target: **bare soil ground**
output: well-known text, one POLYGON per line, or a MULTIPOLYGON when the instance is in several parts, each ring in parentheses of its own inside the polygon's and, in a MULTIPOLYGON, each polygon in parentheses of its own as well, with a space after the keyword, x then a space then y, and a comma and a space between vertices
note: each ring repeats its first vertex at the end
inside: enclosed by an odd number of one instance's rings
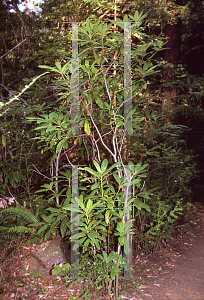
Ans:
MULTIPOLYGON (((176 234, 174 240, 165 247, 161 244, 155 252, 147 254, 143 253, 134 253, 133 257, 132 280, 120 280, 121 288, 119 299, 142 300, 204 300, 204 209, 197 205, 190 208, 190 220, 180 233, 176 234)), ((87 287, 89 282, 79 282, 78 285, 68 286, 57 276, 42 277, 24 273, 22 266, 22 257, 27 254, 23 251, 12 256, 0 265, 0 300, 15 299, 27 300, 28 299, 45 299, 52 300, 77 299, 104 300, 113 298, 103 291, 91 290, 85 298, 82 291, 86 285, 87 287)))
POLYGON ((142 260, 141 263, 137 263, 136 266, 138 272, 136 272, 142 280, 142 284, 138 284, 138 292, 134 294, 134 298, 132 298, 130 294, 129 299, 146 300, 204 300, 204 208, 194 206, 191 211, 191 222, 185 226, 183 231, 175 238, 166 250, 162 249, 149 256, 147 260, 142 260))

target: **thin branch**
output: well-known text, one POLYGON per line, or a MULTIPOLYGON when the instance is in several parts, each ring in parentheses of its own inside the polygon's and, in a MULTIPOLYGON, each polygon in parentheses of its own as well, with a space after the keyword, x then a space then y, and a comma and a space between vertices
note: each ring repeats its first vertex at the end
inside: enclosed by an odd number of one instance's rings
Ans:
MULTIPOLYGON (((77 144, 75 144, 75 145, 65 151, 64 150, 64 154, 66 152, 68 152, 75 147, 76 147, 77 144)), ((77 136, 70 136, 73 137, 79 137, 77 136)), ((82 136, 82 135, 81 134, 81 136, 82 136)), ((65 135, 65 137, 66 137, 66 136, 65 135)))
POLYGON ((142 187, 140 190, 140 193, 142 191, 145 185, 145 180, 142 187))
MULTIPOLYGON (((59 166, 59 162, 62 149, 62 145, 54 161, 55 169, 55 184, 54 182, 56 194, 58 194, 59 189, 58 182, 58 178, 59 166)), ((56 200, 56 204, 59 205, 59 198, 57 195, 56 200)))
MULTIPOLYGON (((103 138, 104 136, 110 134, 113 130, 112 128, 110 131, 102 135, 103 138)), ((100 138, 96 140, 95 143, 97 143, 100 139, 100 138)))
MULTIPOLYGON (((109 67, 107 69, 105 73, 106 74, 102 74, 104 75, 104 79, 107 93, 108 93, 108 96, 111 103, 111 98, 108 86, 107 85, 106 79, 105 76, 112 65, 114 63, 111 63, 109 67)), ((102 71, 102 73, 103 73, 103 72, 102 71)))
POLYGON ((82 100, 81 100, 83 104, 86 108, 87 107, 87 110, 93 124, 100 138, 100 140, 103 145, 114 158, 115 160, 115 156, 113 152, 108 148, 104 142, 100 133, 97 126, 96 125, 89 110, 88 109, 88 108, 82 100))
POLYGON ((124 139, 125 136, 123 134, 122 137, 120 149, 118 148, 118 144, 119 144, 117 140, 117 135, 116 138, 116 144, 117 150, 119 154, 119 159, 122 163, 122 158, 121 153, 124 139))
MULTIPOLYGON (((92 135, 89 136, 93 139, 93 140, 95 144, 97 150, 98 156, 98 162, 100 162, 101 161, 100 156, 100 154, 98 146, 96 140, 95 142, 94 134, 94 130, 92 135)), ((94 156, 95 154, 93 150, 93 152, 93 157, 96 157, 94 156)))
POLYGON ((120 136, 122 137, 121 143, 120 150, 117 150, 121 153, 124 140, 125 136, 124 134, 120 136))
POLYGON ((121 103, 121 104, 117 109, 115 112, 116 115, 118 111, 123 104, 128 101, 137 96, 147 85, 147 83, 145 83, 145 85, 134 95, 130 98, 121 103))
POLYGON ((83 141, 87 154, 88 162, 89 160, 89 155, 88 151, 85 140, 84 141, 84 137, 83 136, 83 141))
POLYGON ((0 86, 3 86, 5 90, 6 89, 9 93, 9 91, 5 86, 5 85, 0 83, 0 86))
POLYGON ((64 153, 66 157, 69 164, 73 167, 75 166, 70 162, 70 161, 66 152, 65 150, 64 153))
POLYGON ((27 40, 25 39, 22 41, 10 50, 6 53, 0 57, 0 59, 4 57, 17 47, 25 41, 27 40))
POLYGON ((2 84, 3 88, 4 86, 4 73, 3 66, 1 58, 0 60, 1 73, 2 79, 1 78, 2 84))
POLYGON ((9 193, 12 197, 15 203, 18 205, 18 203, 14 196, 13 195, 10 191, 9 187, 8 190, 9 193))
MULTIPOLYGON (((95 149, 94 147, 95 143, 97 148, 97 145, 94 138, 94 130, 92 135, 90 135, 90 142, 92 149, 92 162, 95 158, 95 149)), ((87 137, 88 142, 89 141, 89 137, 87 137)))
POLYGON ((115 157, 114 158, 115 162, 117 162, 117 152, 115 142, 116 137, 116 133, 117 129, 115 128, 113 135, 112 142, 114 150, 115 157))
POLYGON ((33 171, 41 175, 51 181, 53 180, 51 179, 45 175, 40 172, 35 166, 33 163, 32 166, 36 169, 34 170, 30 169, 30 171, 33 171))

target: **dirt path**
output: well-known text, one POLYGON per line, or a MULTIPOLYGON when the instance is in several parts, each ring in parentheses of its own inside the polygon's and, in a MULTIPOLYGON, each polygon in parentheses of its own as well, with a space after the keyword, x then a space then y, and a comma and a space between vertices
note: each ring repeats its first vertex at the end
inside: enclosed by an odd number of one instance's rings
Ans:
POLYGON ((186 235, 181 243, 181 247, 176 253, 178 254, 176 258, 171 261, 173 268, 170 272, 170 270, 164 275, 157 276, 156 280, 152 283, 144 286, 145 288, 140 291, 137 295, 136 300, 144 300, 148 299, 157 300, 204 300, 204 213, 202 212, 199 219, 194 222, 195 227, 193 231, 195 236, 186 235))
MULTIPOLYGON (((134 300, 204 300, 204 209, 199 206, 193 206, 189 215, 191 222, 186 224, 181 232, 175 235, 174 240, 165 248, 161 245, 151 255, 142 255, 137 252, 134 257, 134 261, 132 274, 134 279, 120 282, 121 288, 119 300, 125 299, 134 300), (193 225, 191 229, 190 223, 193 225)), ((1 268, 2 281, 0 285, 0 300, 8 300, 12 299, 21 300, 36 300, 40 299, 47 300, 83 299, 94 300, 104 300, 113 299, 105 292, 100 294, 100 297, 96 295, 97 291, 90 292, 85 298, 81 291, 84 287, 85 283, 79 283, 79 286, 66 286, 59 276, 52 276, 45 281, 39 276, 32 276, 23 272, 21 262, 22 256, 17 254, 5 262, 5 266, 1 268)))

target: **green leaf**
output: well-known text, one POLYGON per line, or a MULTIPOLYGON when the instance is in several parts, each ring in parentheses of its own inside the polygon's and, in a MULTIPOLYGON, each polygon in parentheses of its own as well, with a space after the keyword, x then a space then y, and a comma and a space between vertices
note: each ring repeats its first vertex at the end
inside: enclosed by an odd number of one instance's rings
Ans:
POLYGON ((106 102, 104 102, 104 104, 109 110, 111 106, 109 106, 111 105, 106 102))
POLYGON ((98 161, 97 163, 94 159, 93 162, 98 172, 98 173, 102 174, 102 173, 99 163, 98 165, 98 161))
POLYGON ((128 15, 125 15, 123 19, 123 22, 128 22, 128 15))
POLYGON ((150 205, 148 205, 144 203, 143 203, 142 207, 145 209, 147 210, 145 211, 151 212, 151 210, 149 206, 150 205))
POLYGON ((103 161, 101 165, 101 172, 104 173, 105 172, 108 165, 108 160, 107 159, 103 160, 103 161))
POLYGON ((134 203, 137 209, 141 210, 142 206, 143 203, 138 199, 136 199, 135 198, 134 203))
POLYGON ((62 70, 61 68, 62 73, 66 72, 67 69, 70 69, 70 62, 67 62, 62 68, 62 70))
MULTIPOLYGON (((80 168, 78 169, 82 169, 87 171, 91 174, 97 177, 98 178, 100 178, 100 174, 99 174, 95 171, 88 167, 84 167, 86 168, 80 168)), ((85 180, 86 180, 86 179, 85 178, 85 180)))
MULTIPOLYGON (((121 165, 121 162, 116 162, 118 163, 115 163, 107 170, 106 171, 103 175, 104 176, 109 173, 110 173, 110 171, 114 168, 119 165, 121 165)), ((117 172, 120 170, 115 171, 117 172)), ((122 169, 121 168, 121 170, 122 170, 122 169)))
POLYGON ((51 234, 51 229, 49 229, 46 233, 44 237, 44 241, 47 241, 49 237, 51 234))
POLYGON ((18 182, 19 182, 20 178, 20 174, 17 172, 13 172, 12 176, 13 175, 15 181, 18 182))
POLYGON ((95 95, 94 94, 95 100, 97 104, 100 108, 103 108, 103 102, 100 97, 101 96, 95 95))
POLYGON ((119 174, 113 174, 113 176, 119 185, 121 184, 121 180, 119 176, 117 175, 119 174))
POLYGON ((56 61, 58 62, 55 62, 55 64, 57 68, 61 73, 62 71, 62 70, 60 62, 56 61))
POLYGON ((62 145, 64 141, 65 140, 61 140, 58 144, 56 148, 56 154, 60 152, 62 145))
POLYGON ((98 182, 94 183, 91 187, 91 190, 97 189, 98 188, 100 183, 98 182))
POLYGON ((124 224, 122 220, 121 222, 117 222, 117 229, 120 234, 123 234, 124 232, 124 224))
POLYGON ((46 230, 49 226, 50 225, 46 224, 40 228, 37 233, 39 235, 46 230))
POLYGON ((95 239, 95 244, 97 249, 100 250, 100 246, 98 240, 95 239))
POLYGON ((94 51, 94 57, 96 61, 98 58, 99 58, 96 52, 94 50, 93 53, 94 51))
POLYGON ((151 212, 150 207, 146 204, 142 202, 138 199, 136 199, 138 198, 134 199, 134 203, 137 208, 137 209, 141 210, 143 208, 149 212, 151 212))
POLYGON ((105 220, 106 224, 109 224, 109 220, 110 210, 107 210, 105 214, 105 220))
POLYGON ((60 213, 62 211, 59 209, 54 208, 50 207, 52 208, 48 208, 46 209, 54 213, 60 213))
POLYGON ((91 240, 87 239, 84 244, 85 249, 88 245, 89 245, 90 241, 91 240))
POLYGON ((83 200, 83 195, 80 195, 79 200, 79 206, 83 209, 85 209, 85 206, 83 200))
MULTIPOLYGON (((56 126, 46 126, 46 132, 49 132, 55 130, 56 132, 57 128, 56 126)), ((42 127, 41 126, 41 128, 42 128, 42 127)), ((38 129, 39 129, 39 128, 38 127, 38 129)))
POLYGON ((26 225, 29 226, 34 226, 34 227, 45 224, 44 222, 36 222, 34 223, 26 225))
POLYGON ((91 209, 93 208, 93 202, 90 198, 87 203, 86 208, 91 209))
POLYGON ((84 131, 88 134, 86 135, 90 135, 90 129, 89 124, 87 119, 85 119, 84 127, 84 131))
POLYGON ((124 242, 124 237, 122 236, 121 235, 118 239, 118 243, 123 246, 124 242))
POLYGON ((151 199, 148 192, 144 191, 140 192, 138 195, 137 193, 137 197, 141 197, 147 199, 145 200, 150 200, 151 199))
POLYGON ((56 229, 53 225, 50 229, 53 236, 56 236, 56 229))
MULTIPOLYGON (((49 69, 56 72, 57 70, 57 72, 59 71, 55 68, 44 65, 40 65, 37 67, 45 69, 49 69)), ((48 73, 49 73, 49 72, 48 71, 48 73)))
POLYGON ((145 74, 145 72, 148 68, 148 62, 145 62, 143 66, 143 71, 145 74))
POLYGON ((16 188, 17 185, 15 180, 12 175, 11 175, 9 179, 9 181, 12 186, 12 187, 16 188))
POLYGON ((41 216, 44 221, 48 223, 49 223, 49 219, 46 215, 42 214, 41 216))
POLYGON ((124 125, 124 122, 123 121, 120 121, 116 124, 116 128, 120 127, 124 125))
POLYGON ((62 222, 61 221, 60 230, 61 234, 63 238, 64 238, 66 231, 68 223, 68 219, 66 218, 64 218, 62 222))
POLYGON ((87 97, 88 104, 89 104, 93 101, 93 97, 92 93, 89 93, 87 97))

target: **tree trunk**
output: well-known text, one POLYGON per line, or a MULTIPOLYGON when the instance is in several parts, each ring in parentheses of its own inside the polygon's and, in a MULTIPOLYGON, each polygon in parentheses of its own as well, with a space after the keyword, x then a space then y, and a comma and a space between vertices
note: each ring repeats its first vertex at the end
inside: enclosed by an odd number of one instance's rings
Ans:
MULTIPOLYGON (((167 124, 171 124, 170 117, 172 114, 174 104, 178 96, 178 91, 175 86, 174 84, 175 76, 174 68, 180 64, 181 62, 181 26, 182 24, 180 19, 178 19, 176 23, 172 23, 168 20, 165 26, 164 33, 165 31, 165 36, 169 39, 167 45, 166 43, 165 48, 169 48, 164 50, 164 54, 163 57, 166 62, 169 63, 173 64, 174 66, 170 66, 165 69, 163 79, 164 77, 165 91, 165 99, 163 105, 163 112, 169 114, 169 117, 167 117, 167 124)), ((182 4, 182 0, 178 0, 174 3, 181 6, 182 4)))

